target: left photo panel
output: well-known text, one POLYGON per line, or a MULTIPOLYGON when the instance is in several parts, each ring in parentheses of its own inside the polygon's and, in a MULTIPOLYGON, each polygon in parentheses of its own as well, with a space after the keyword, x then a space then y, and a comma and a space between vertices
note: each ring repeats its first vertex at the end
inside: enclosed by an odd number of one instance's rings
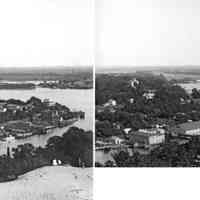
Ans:
POLYGON ((0 36, 0 150, 0 200, 66 200, 93 199, 93 119, 94 111, 93 66, 93 1, 89 0, 11 0, 0 2, 0 20, 1 31, 0 36))

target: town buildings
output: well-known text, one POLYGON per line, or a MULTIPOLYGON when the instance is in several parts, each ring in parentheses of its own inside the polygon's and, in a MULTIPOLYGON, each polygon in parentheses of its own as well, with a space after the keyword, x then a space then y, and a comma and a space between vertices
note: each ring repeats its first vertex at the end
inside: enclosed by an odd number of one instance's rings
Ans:
POLYGON ((143 98, 144 97, 148 100, 152 100, 154 98, 155 94, 155 90, 149 90, 143 94, 143 98))
POLYGON ((172 129, 172 134, 177 135, 182 135, 195 136, 199 136, 200 134, 200 121, 197 121, 193 122, 189 122, 180 124, 173 128, 172 129))
POLYGON ((112 136, 110 139, 111 143, 114 143, 116 145, 120 145, 126 140, 122 137, 118 136, 112 136))
POLYGON ((117 105, 117 101, 113 99, 111 99, 106 103, 105 102, 104 107, 115 106, 117 105))
POLYGON ((158 128, 154 128, 152 129, 140 129, 137 131, 132 133, 132 135, 130 137, 130 143, 134 145, 134 146, 151 147, 149 146, 160 144, 164 142, 165 140, 165 130, 163 129, 158 128))

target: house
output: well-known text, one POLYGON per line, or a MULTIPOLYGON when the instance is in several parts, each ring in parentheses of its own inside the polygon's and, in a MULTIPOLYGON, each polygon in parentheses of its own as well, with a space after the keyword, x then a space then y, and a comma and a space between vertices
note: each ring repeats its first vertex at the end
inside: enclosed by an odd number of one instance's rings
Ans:
POLYGON ((47 98, 43 100, 43 103, 48 106, 49 106, 50 102, 51 101, 47 98))
POLYGON ((0 108, 0 113, 3 113, 7 111, 7 108, 1 107, 0 108))
POLYGON ((57 104, 55 102, 51 101, 49 101, 51 100, 47 98, 43 100, 43 103, 47 106, 52 107, 50 106, 55 106, 57 104))
POLYGON ((16 132, 15 131, 16 138, 24 138, 32 136, 34 134, 31 132, 26 132, 22 130, 21 131, 15 130, 16 132))
POLYGON ((129 142, 135 146, 149 147, 153 145, 157 145, 163 143, 165 140, 165 133, 164 129, 161 129, 153 128, 151 129, 140 129, 132 134, 130 137, 130 141, 129 142))
POLYGON ((116 145, 121 145, 124 140, 122 137, 116 136, 111 136, 110 141, 116 145))
POLYGON ((133 99, 135 98, 130 98, 129 101, 132 105, 133 104, 135 100, 133 99))
POLYGON ((121 128, 121 124, 118 122, 114 122, 113 124, 113 128, 120 130, 121 128))
POLYGON ((172 129, 172 132, 179 135, 197 136, 200 135, 200 121, 196 121, 194 122, 188 122, 180 124, 172 129))
POLYGON ((101 113, 105 110, 103 106, 100 106, 98 105, 94 108, 96 109, 96 113, 101 113))
POLYGON ((22 107, 16 104, 7 104, 6 107, 8 110, 16 111, 17 110, 21 110, 22 107))
POLYGON ((125 134, 129 134, 132 129, 130 128, 125 128, 124 130, 125 134))
POLYGON ((149 90, 143 94, 143 98, 144 97, 148 100, 152 100, 154 98, 155 94, 155 90, 149 90))
POLYGON ((104 107, 114 106, 118 105, 117 104, 116 100, 112 99, 110 99, 106 104, 105 102, 104 107))
POLYGON ((107 143, 103 141, 99 140, 98 139, 95 143, 95 147, 100 147, 106 145, 107 145, 107 143))

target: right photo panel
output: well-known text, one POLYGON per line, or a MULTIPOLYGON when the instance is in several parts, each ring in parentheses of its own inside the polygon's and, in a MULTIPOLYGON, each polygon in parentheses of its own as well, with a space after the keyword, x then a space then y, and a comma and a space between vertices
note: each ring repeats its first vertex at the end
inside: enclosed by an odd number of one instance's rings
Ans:
POLYGON ((96 3, 96 46, 95 59, 96 63, 95 114, 95 167, 200 167, 200 81, 200 58, 199 54, 200 50, 200 44, 199 40, 200 30, 197 25, 200 19, 200 2, 196 1, 190 1, 170 0, 166 1, 158 0, 133 0, 129 1, 115 0, 101 0, 96 3))

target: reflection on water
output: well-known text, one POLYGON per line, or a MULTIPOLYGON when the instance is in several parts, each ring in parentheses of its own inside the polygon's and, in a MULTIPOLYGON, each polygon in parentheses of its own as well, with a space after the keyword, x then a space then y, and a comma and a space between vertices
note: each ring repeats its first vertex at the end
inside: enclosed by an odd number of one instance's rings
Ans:
MULTIPOLYGON (((41 88, 37 88, 34 90, 0 90, 0 99, 11 99, 9 98, 19 99, 25 101, 29 99, 30 97, 34 96, 39 98, 42 99, 48 98, 54 101, 67 106, 68 107, 73 110, 81 110, 85 112, 85 120, 82 120, 78 121, 72 125, 71 126, 76 126, 82 128, 86 130, 92 130, 93 109, 92 104, 93 106, 93 91, 92 89, 88 90, 81 90, 75 89, 77 90, 69 89, 55 89, 41 88)), ((15 147, 20 144, 29 143, 33 144, 35 146, 44 146, 49 138, 55 135, 57 135, 61 136, 70 126, 58 129, 60 128, 53 129, 51 133, 44 135, 37 136, 37 135, 24 139, 15 140, 10 143, 10 147, 15 147)), ((0 146, 0 154, 6 153, 6 143, 1 141, 0 146)))
POLYGON ((113 161, 115 163, 113 156, 114 154, 118 154, 121 151, 127 151, 131 157, 133 154, 133 149, 131 148, 127 148, 123 150, 121 149, 113 149, 109 151, 101 150, 96 150, 95 155, 95 162, 97 162, 103 164, 104 164, 108 161, 113 161))
POLYGON ((99 150, 95 152, 95 162, 99 162, 99 163, 103 164, 110 160, 111 161, 115 162, 114 161, 114 160, 112 156, 112 153, 114 152, 105 152, 101 150, 99 150))

